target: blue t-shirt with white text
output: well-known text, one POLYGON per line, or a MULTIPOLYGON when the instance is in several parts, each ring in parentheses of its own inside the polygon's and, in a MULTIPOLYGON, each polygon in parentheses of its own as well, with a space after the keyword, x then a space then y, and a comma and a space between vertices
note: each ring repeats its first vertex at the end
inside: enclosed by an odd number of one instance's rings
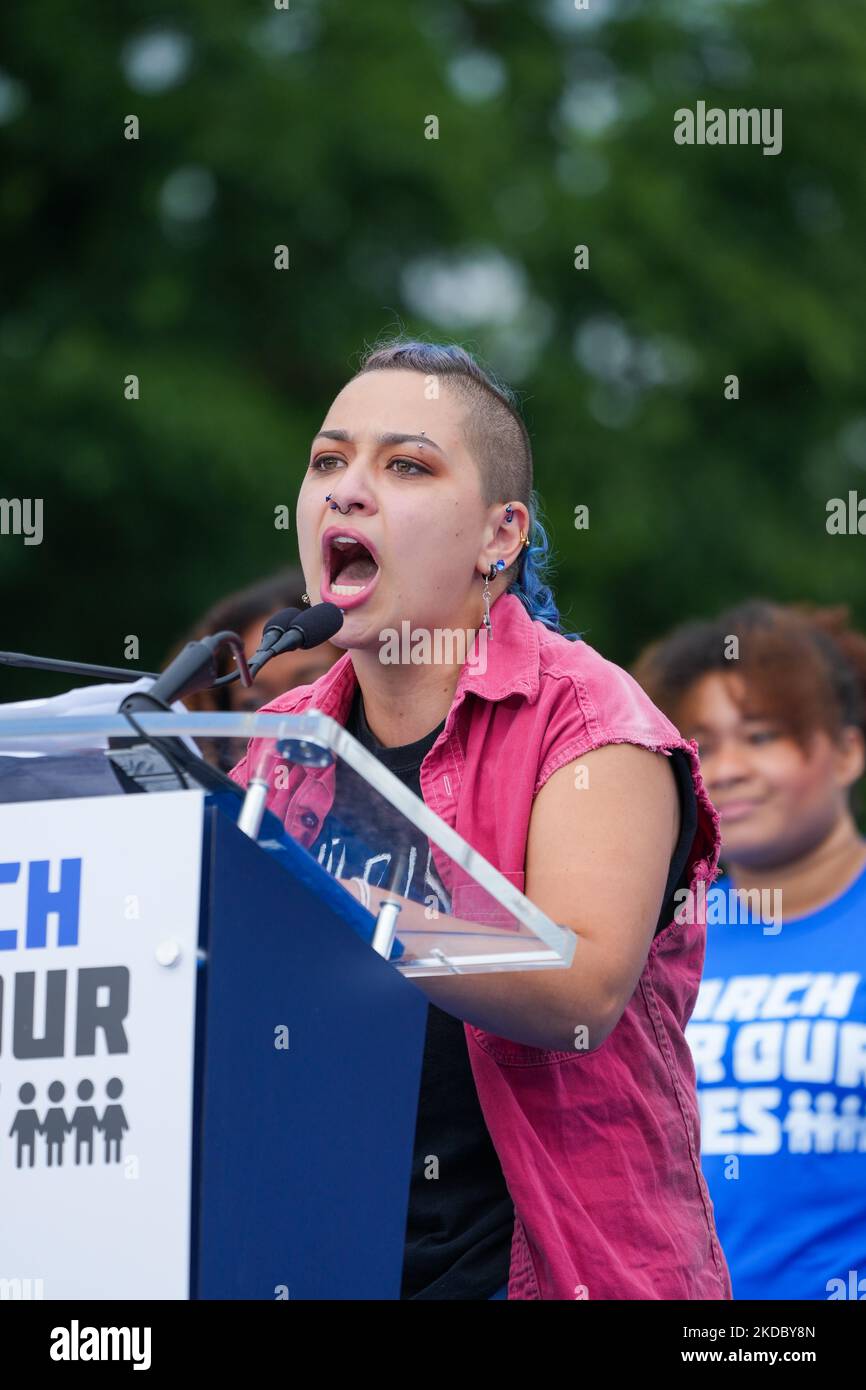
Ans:
POLYGON ((707 891, 707 951, 700 993, 686 1032, 696 1069, 701 1116, 702 1166, 715 1209, 717 1230, 731 1273, 734 1299, 795 1299, 866 1298, 866 868, 845 892, 815 913, 783 921, 779 894, 768 891, 745 906, 726 876, 707 891))

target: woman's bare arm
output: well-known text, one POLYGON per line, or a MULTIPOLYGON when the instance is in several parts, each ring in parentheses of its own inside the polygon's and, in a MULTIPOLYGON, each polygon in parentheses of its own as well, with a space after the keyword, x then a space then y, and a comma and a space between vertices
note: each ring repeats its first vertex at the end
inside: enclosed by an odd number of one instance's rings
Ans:
POLYGON ((487 1031, 528 1045, 558 1050, 592 1049, 601 1045, 619 1020, 642 974, 661 908, 671 857, 679 832, 679 803, 669 758, 628 743, 601 747, 553 773, 535 799, 530 821, 525 868, 525 892, 553 921, 574 931, 579 939, 571 968, 457 976, 419 978, 413 981, 438 1007, 487 1031))

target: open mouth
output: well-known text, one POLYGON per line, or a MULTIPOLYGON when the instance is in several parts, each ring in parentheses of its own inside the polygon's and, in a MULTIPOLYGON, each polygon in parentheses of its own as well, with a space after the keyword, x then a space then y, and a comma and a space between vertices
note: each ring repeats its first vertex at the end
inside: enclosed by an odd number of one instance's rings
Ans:
POLYGON ((327 585, 333 595, 344 598, 357 596, 368 589, 379 573, 379 566, 369 548, 356 537, 337 533, 329 537, 325 553, 327 585))

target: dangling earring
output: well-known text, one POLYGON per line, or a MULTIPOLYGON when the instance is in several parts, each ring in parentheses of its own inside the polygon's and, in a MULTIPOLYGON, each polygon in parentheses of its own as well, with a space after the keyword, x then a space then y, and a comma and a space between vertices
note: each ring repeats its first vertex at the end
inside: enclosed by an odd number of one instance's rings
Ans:
POLYGON ((487 638, 492 640, 492 629, 490 617, 490 603, 489 576, 485 573, 484 578, 482 597, 484 606, 483 617, 483 624, 487 638))
POLYGON ((484 609, 482 622, 488 638, 492 640, 492 626, 490 618, 490 600, 489 581, 496 578, 497 574, 505 567, 505 562, 500 558, 490 566, 489 572, 485 574, 482 595, 484 609))
POLYGON ((311 601, 307 593, 306 592, 302 594, 302 602, 307 605, 310 605, 311 601))

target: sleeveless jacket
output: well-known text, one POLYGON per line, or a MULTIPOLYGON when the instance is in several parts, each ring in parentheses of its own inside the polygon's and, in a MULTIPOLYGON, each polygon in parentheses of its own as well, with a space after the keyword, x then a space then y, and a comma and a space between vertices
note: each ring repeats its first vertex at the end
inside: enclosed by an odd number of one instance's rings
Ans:
MULTIPOLYGON (((705 952, 705 894, 693 892, 695 910, 657 932, 632 999, 607 1039, 594 1051, 559 1051, 527 1046, 465 1024, 466 1041, 480 1104, 516 1210, 508 1291, 509 1299, 731 1299, 731 1285, 702 1171, 695 1071, 684 1031, 695 1003, 705 952)), ((664 753, 680 747, 688 753, 698 805, 698 826, 688 862, 690 888, 715 878, 719 853, 719 820, 702 783, 696 743, 684 739, 627 673, 582 641, 571 641, 532 619, 516 596, 505 592, 492 606, 493 639, 486 643, 486 662, 464 663, 444 728, 420 766, 423 801, 522 890, 530 814, 535 796, 554 771, 604 744, 629 743, 664 753)), ((311 846, 334 799, 334 766, 322 769, 292 767, 284 787, 272 788, 267 803, 298 842, 311 846)), ((357 682, 349 652, 315 683, 292 689, 261 710, 297 714, 317 709, 345 725, 357 682)), ((478 893, 453 862, 431 847, 455 915, 478 921, 478 893)), ((245 785, 262 752, 255 739, 231 775, 245 785)))

